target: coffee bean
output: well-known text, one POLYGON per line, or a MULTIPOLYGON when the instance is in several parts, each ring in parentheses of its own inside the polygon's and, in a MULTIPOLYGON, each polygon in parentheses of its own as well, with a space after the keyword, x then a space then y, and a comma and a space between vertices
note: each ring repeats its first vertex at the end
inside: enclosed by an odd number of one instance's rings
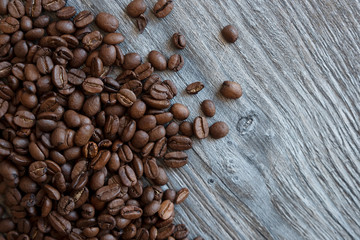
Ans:
POLYGON ((52 72, 54 65, 52 59, 48 56, 43 56, 39 58, 38 59, 36 65, 41 74, 50 74, 52 72))
POLYGON ((18 0, 14 0, 14 1, 9 2, 8 7, 8 11, 11 16, 15 18, 20 18, 25 15, 25 7, 22 2, 23 1, 18 0))
POLYGON ((75 17, 76 11, 75 7, 71 6, 66 6, 68 7, 64 7, 56 12, 56 16, 60 19, 69 19, 73 17, 74 15, 75 17))
POLYGON ((114 46, 113 45, 109 45, 105 44, 103 45, 102 45, 99 51, 99 57, 102 61, 105 66, 110 66, 114 64, 116 60, 116 50, 114 46))
POLYGON ((209 117, 213 117, 215 115, 216 111, 215 105, 213 101, 209 100, 204 100, 201 105, 201 108, 203 112, 205 115, 205 116, 209 117))
POLYGON ((7 8, 9 1, 10 0, 1 0, 0 3, 0 14, 5 15, 6 15, 8 11, 7 12, 7 8))
POLYGON ((79 41, 78 40, 75 36, 68 34, 63 34, 65 35, 61 35, 61 39, 62 38, 67 42, 68 46, 68 47, 72 49, 77 47, 79 45, 79 41))
POLYGON ((66 0, 42 0, 42 5, 44 9, 48 11, 52 11, 54 12, 59 10, 65 6, 66 2, 66 0))
POLYGON ((95 170, 99 170, 103 168, 107 164, 110 159, 111 155, 110 151, 106 150, 101 150, 97 155, 97 156, 93 158, 90 164, 91 168, 93 168, 95 170))
POLYGON ((184 60, 182 56, 178 54, 175 54, 173 55, 169 58, 168 65, 169 70, 175 71, 176 72, 181 70, 184 65, 184 60))
POLYGON ((148 95, 143 95, 142 98, 143 101, 148 105, 153 108, 158 109, 164 109, 169 107, 170 105, 170 101, 167 99, 161 100, 155 99, 148 95))
POLYGON ((147 7, 144 1, 142 0, 132 0, 127 6, 126 10, 129 16, 134 18, 138 17, 146 11, 147 7))
POLYGON ((152 179, 154 179, 158 177, 159 175, 159 168, 156 162, 155 158, 149 158, 151 159, 147 159, 144 163, 144 172, 147 178, 152 179))
POLYGON ((167 64, 166 57, 161 53, 157 51, 154 50, 149 53, 148 58, 149 61, 155 69, 162 71, 166 70, 167 64))
POLYGON ((58 213, 54 211, 51 211, 48 217, 49 222, 54 229, 62 234, 69 234, 72 228, 70 221, 69 221, 62 216, 58 213))
POLYGON ((82 87, 85 92, 89 94, 96 94, 102 92, 104 85, 103 81, 101 79, 92 77, 89 77, 84 80, 82 84, 82 87))
POLYGON ((220 92, 225 98, 233 99, 237 99, 241 97, 242 95, 242 89, 239 83, 238 83, 231 81, 224 81, 221 87, 220 92))
POLYGON ((102 12, 101 12, 96 16, 95 21, 96 25, 103 30, 107 32, 115 32, 116 30, 119 26, 119 22, 115 16, 108 13, 102 12))
POLYGON ((119 172, 119 174, 121 181, 123 185, 128 187, 133 186, 136 184, 137 180, 136 175, 131 167, 127 165, 120 167, 119 172))
POLYGON ((117 99, 121 105, 123 105, 125 107, 129 107, 133 105, 136 100, 136 96, 133 91, 132 91, 128 89, 122 89, 118 92, 117 97, 117 99))
POLYGON ((155 200, 154 201, 150 201, 150 203, 149 203, 145 206, 143 212, 145 213, 142 215, 147 216, 152 216, 156 214, 159 210, 161 206, 160 202, 155 200))
POLYGON ((172 37, 172 40, 175 47, 179 49, 184 49, 186 46, 186 40, 185 36, 179 33, 174 33, 172 37))
POLYGON ((145 29, 148 23, 148 21, 147 17, 143 14, 142 14, 137 18, 136 19, 136 25, 141 35, 141 32, 142 34, 145 29))
POLYGON ((84 46, 84 49, 88 51, 89 52, 94 50, 101 45, 103 39, 103 35, 98 31, 94 31, 87 34, 83 37, 82 42, 84 46))
POLYGON ((141 208, 134 206, 125 206, 121 208, 120 213, 121 217, 125 218, 126 219, 136 219, 141 217, 143 213, 143 210, 141 208))
POLYGON ((189 138, 185 136, 179 135, 175 136, 173 136, 168 139, 168 144, 170 148, 176 151, 181 151, 190 149, 192 146, 192 140, 189 138))
POLYGON ((4 100, 1 97, 0 99, 0 118, 1 118, 7 113, 9 106, 9 102, 4 100))
POLYGON ((30 128, 34 126, 35 122, 35 118, 34 114, 28 111, 17 111, 15 115, 13 120, 16 125, 23 128, 30 128))
POLYGON ((230 43, 234 43, 238 38, 238 30, 234 27, 236 26, 231 25, 227 25, 227 26, 223 28, 221 32, 225 40, 230 43))
POLYGON ((189 195, 189 190, 187 188, 183 188, 179 190, 176 195, 175 199, 175 203, 178 204, 179 204, 185 201, 189 195))
POLYGON ((171 224, 166 226, 165 226, 158 229, 157 238, 155 239, 166 239, 172 235, 175 229, 175 225, 171 224))
POLYGON ((210 127, 210 134, 212 138, 217 139, 225 137, 228 133, 229 132, 229 128, 227 124, 224 122, 220 121, 215 123, 210 127))
POLYGON ((173 235, 175 238, 176 239, 183 239, 187 237, 189 233, 189 231, 185 225, 183 224, 178 224, 177 226, 176 224, 173 235))
POLYGON ((153 73, 154 69, 150 63, 146 63, 139 65, 134 71, 137 76, 137 79, 141 81, 147 78, 153 73))
POLYGON ((200 82, 196 82, 189 84, 186 88, 186 92, 189 94, 196 94, 201 91, 204 87, 204 84, 200 82))
POLYGON ((153 9, 153 11, 156 17, 161 18, 163 18, 167 16, 171 12, 174 7, 172 0, 159 0, 155 5, 153 9))
POLYGON ((193 132, 195 136, 199 139, 203 139, 207 137, 209 133, 209 128, 208 123, 205 117, 200 117, 200 116, 196 118, 195 119, 193 125, 193 132))
POLYGON ((33 23, 34 27, 39 28, 43 28, 47 27, 50 21, 50 17, 46 15, 41 15, 43 16, 40 16, 35 19, 33 23))
POLYGON ((139 100, 136 100, 133 105, 129 108, 129 114, 132 118, 137 119, 141 118, 145 113, 146 111, 146 105, 143 101, 139 100))
POLYGON ((103 42, 110 45, 114 45, 122 43, 125 39, 123 35, 120 33, 110 33, 108 34, 104 37, 103 42))
POLYGON ((0 31, 7 34, 11 34, 15 32, 20 28, 20 24, 18 20, 16 18, 12 17, 8 16, 10 17, 3 18, 0 22, 0 31))
POLYGON ((100 200, 106 202, 108 202, 116 198, 116 196, 120 193, 121 189, 120 185, 118 184, 112 184, 99 188, 96 192, 96 197, 100 200))
POLYGON ((91 62, 91 67, 90 72, 93 77, 101 77, 101 74, 102 76, 104 70, 104 66, 102 60, 98 57, 94 57, 91 62))
POLYGON ((189 109, 184 105, 179 103, 175 103, 171 108, 170 111, 173 115, 175 119, 181 120, 185 120, 190 114, 189 109))
POLYGON ((162 157, 165 155, 167 148, 167 141, 166 137, 162 137, 164 138, 159 139, 155 144, 153 148, 153 156, 157 158, 162 157))
POLYGON ((129 53, 124 56, 124 62, 122 66, 125 69, 132 70, 139 66, 140 65, 142 60, 140 55, 136 53, 129 53))
POLYGON ((56 29, 60 32, 64 34, 71 34, 75 32, 76 30, 75 26, 72 21, 68 20, 61 20, 56 22, 56 29))
POLYGON ((95 18, 91 12, 84 10, 86 11, 82 11, 77 14, 74 19, 74 23, 77 28, 83 28, 85 27, 94 21, 95 18))
POLYGON ((67 85, 68 81, 68 77, 65 67, 61 65, 57 65, 53 68, 52 75, 52 82, 54 85, 55 86, 60 89, 64 88, 67 85))
POLYGON ((167 89, 168 87, 168 99, 170 99, 174 98, 177 94, 177 89, 174 83, 170 80, 166 80, 164 81, 163 81, 162 85, 166 87, 167 89))
POLYGON ((158 209, 158 214, 161 219, 166 220, 171 217, 171 216, 174 212, 174 205, 170 200, 166 200, 162 202, 159 211, 158 209))
POLYGON ((179 168, 187 164, 188 160, 188 157, 186 153, 184 152, 170 152, 164 155, 164 162, 166 166, 173 168, 179 168))

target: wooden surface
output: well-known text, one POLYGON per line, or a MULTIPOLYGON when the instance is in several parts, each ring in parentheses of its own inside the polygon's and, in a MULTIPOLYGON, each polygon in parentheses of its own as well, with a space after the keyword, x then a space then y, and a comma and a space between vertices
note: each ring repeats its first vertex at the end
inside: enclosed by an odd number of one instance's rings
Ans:
MULTIPOLYGON (((107 11, 116 15, 121 23, 119 31, 126 36, 126 42, 121 45, 124 52, 136 51, 145 57, 150 50, 159 50, 168 56, 176 52, 185 56, 186 65, 179 73, 165 72, 160 75, 164 78, 173 80, 182 92, 175 101, 187 104, 191 110, 191 120, 200 114, 199 105, 202 100, 209 98, 216 102, 217 114, 209 122, 225 120, 231 128, 230 134, 223 140, 213 140, 195 141, 193 150, 189 151, 190 163, 180 170, 168 170, 172 187, 179 188, 185 186, 191 190, 191 197, 182 205, 177 207, 177 222, 187 222, 192 237, 200 235, 207 239, 360 239, 359 147, 360 83, 359 79, 360 61, 359 51, 360 35, 360 2, 352 0, 283 0, 279 1, 257 0, 183 0, 175 1, 174 11, 164 19, 156 19, 148 9, 149 25, 141 36, 135 27, 135 22, 123 12, 130 0, 68 0, 69 4, 94 12, 107 11), (244 96, 238 101, 227 101, 217 93, 223 80, 235 80, 243 86, 244 96), (234 44, 226 44, 220 34, 221 28, 230 23, 236 25, 240 32, 239 40, 234 44), (187 37, 188 45, 185 50, 175 50, 169 40, 172 34, 179 31, 187 37), (196 96, 189 96, 183 93, 186 84, 201 80, 207 87, 196 96)), ((157 0, 146 0, 147 5, 151 9, 157 0)))

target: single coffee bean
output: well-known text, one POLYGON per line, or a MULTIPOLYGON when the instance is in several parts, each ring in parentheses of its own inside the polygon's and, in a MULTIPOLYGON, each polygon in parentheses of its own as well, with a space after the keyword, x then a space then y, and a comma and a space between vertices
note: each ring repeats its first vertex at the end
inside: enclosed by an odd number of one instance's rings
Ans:
POLYGON ((10 0, 1 0, 0 3, 0 14, 2 15, 6 15, 8 13, 7 8, 9 1, 10 0))
POLYGON ((179 120, 183 120, 187 119, 190 114, 190 112, 188 108, 184 105, 179 103, 176 103, 171 107, 170 112, 173 114, 174 118, 179 120))
POLYGON ((189 84, 186 88, 186 92, 189 94, 196 94, 201 91, 204 87, 204 84, 200 82, 196 82, 189 84))
POLYGON ((137 119, 141 118, 145 114, 146 110, 146 105, 143 101, 139 100, 136 100, 133 105, 129 108, 129 114, 132 118, 137 119))
POLYGON ((60 65, 56 65, 53 69, 52 74, 52 82, 54 85, 56 87, 60 89, 64 88, 67 84, 68 82, 68 78, 66 70, 64 66, 60 65))
POLYGON ((212 138, 217 139, 225 137, 228 133, 229 132, 229 128, 227 124, 224 122, 220 121, 215 123, 210 127, 209 131, 212 138))
POLYGON ((76 28, 72 21, 68 20, 61 20, 56 22, 56 29, 60 32, 64 34, 71 34, 75 32, 76 30, 76 28))
POLYGON ((36 65, 40 73, 45 74, 43 75, 50 74, 52 72, 54 65, 52 59, 48 56, 43 56, 39 58, 38 59, 36 65))
POLYGON ((106 202, 108 202, 116 198, 116 196, 120 193, 121 189, 121 186, 118 184, 112 184, 99 188, 96 192, 96 197, 100 200, 106 202))
POLYGON ((178 224, 177 226, 176 224, 173 235, 175 239, 184 239, 188 236, 189 232, 189 231, 185 225, 183 224, 178 224))
POLYGON ((34 27, 39 28, 43 28, 47 27, 50 21, 50 17, 46 15, 42 15, 38 17, 34 20, 35 21, 33 23, 34 27))
POLYGON ((109 162, 111 155, 110 151, 106 150, 101 150, 97 155, 95 158, 93 158, 90 164, 91 168, 93 168, 95 170, 99 170, 106 166, 107 163, 109 162))
POLYGON ((76 11, 75 7, 71 6, 66 6, 68 7, 64 7, 56 12, 56 16, 60 19, 63 19, 64 20, 72 18, 74 15, 75 17, 76 11))
POLYGON ((238 38, 239 32, 238 34, 238 30, 234 27, 236 26, 231 25, 227 25, 227 26, 223 28, 221 32, 225 40, 230 43, 234 43, 238 38))
POLYGON ((168 189, 164 192, 163 196, 163 200, 171 200, 169 201, 174 202, 176 195, 176 191, 172 189, 168 189))
POLYGON ((189 138, 185 136, 179 135, 175 136, 173 136, 168 139, 168 144, 170 148, 176 151, 181 151, 190 149, 192 146, 192 140, 189 138))
POLYGON ((63 34, 65 35, 61 35, 61 39, 62 38, 68 43, 68 47, 72 49, 76 48, 79 44, 79 43, 78 39, 74 36, 69 34, 63 34))
POLYGON ((10 17, 6 17, 2 19, 1 18, 0 25, 0 31, 4 32, 2 33, 10 34, 15 33, 20 28, 20 24, 18 20, 16 18, 12 17, 8 16, 10 17))
POLYGON ((20 27, 22 31, 26 32, 32 29, 33 27, 33 23, 31 19, 27 16, 23 16, 21 19, 20 23, 20 27))
POLYGON ((137 18, 136 19, 136 25, 141 35, 142 32, 143 33, 148 23, 148 21, 147 17, 143 14, 142 14, 137 18))
POLYGON ((9 102, 4 100, 1 97, 0 100, 0 118, 1 118, 5 115, 8 110, 9 106, 9 102))
POLYGON ((224 81, 221 87, 220 92, 225 98, 233 99, 237 99, 241 97, 242 95, 242 89, 239 83, 238 83, 231 81, 224 81))
POLYGON ((34 126, 35 122, 35 118, 34 114, 28 111, 17 111, 15 115, 13 121, 17 126, 24 128, 30 128, 34 126))
POLYGON ((60 214, 64 216, 64 215, 68 215, 71 211, 73 211, 75 207, 75 203, 73 198, 69 196, 62 196, 59 201, 57 206, 57 210, 60 214))
POLYGON ((96 94, 102 92, 103 88, 104 88, 104 84, 102 80, 98 78, 89 77, 84 80, 82 84, 82 87, 85 92, 89 94, 96 94))
POLYGON ((143 209, 144 214, 142 215, 147 216, 152 216, 156 214, 159 210, 161 206, 160 202, 155 200, 153 201, 152 201, 146 205, 143 209))
POLYGON ((25 7, 25 11, 27 16, 34 18, 35 18, 39 17, 42 11, 42 1, 40 0, 26 0, 25 7))
POLYGON ((119 102, 119 103, 125 107, 130 107, 134 104, 136 100, 136 96, 133 91, 132 91, 128 89, 121 89, 117 94, 117 99, 119 102))
POLYGON ((153 11, 156 17, 161 18, 163 18, 167 16, 171 12, 174 7, 173 1, 171 0, 159 0, 155 5, 153 9, 153 11))
POLYGON ((176 195, 175 199, 175 203, 178 204, 179 204, 185 201, 189 195, 189 190, 187 188, 183 188, 179 190, 176 195))
POLYGON ((112 230, 116 225, 116 221, 114 217, 108 214, 100 214, 97 219, 100 229, 107 230, 112 230))
MULTIPOLYGON (((69 61, 69 66, 76 69, 77 70, 83 72, 82 70, 78 69, 77 68, 81 66, 85 63, 86 60, 88 55, 87 54, 86 50, 82 48, 77 48, 73 50, 73 59, 69 61)), ((85 77, 85 73, 83 77, 84 79, 85 77)), ((75 84, 78 85, 80 84, 75 84)))
POLYGON ((148 58, 149 61, 155 69, 162 71, 166 70, 167 64, 166 57, 161 53, 157 51, 154 50, 149 53, 148 58))
POLYGON ((102 60, 98 57, 94 57, 91 62, 91 65, 90 72, 93 77, 100 77, 102 74, 104 70, 104 66, 102 60))
POLYGON ((139 66, 140 65, 142 60, 140 55, 136 53, 129 53, 124 56, 124 62, 122 66, 125 69, 132 70, 139 66))
POLYGON ((152 98, 151 96, 147 95, 143 95, 142 98, 143 101, 150 107, 157 109, 164 109, 169 107, 170 105, 170 101, 167 99, 160 100, 152 98))
POLYGON ((56 48, 62 46, 67 47, 68 45, 66 41, 62 38, 58 36, 46 36, 42 38, 41 39, 39 43, 40 46, 45 47, 52 48, 56 48))
POLYGON ((102 45, 99 51, 99 57, 102 61, 105 66, 110 66, 114 64, 116 60, 116 50, 114 46, 113 45, 109 45, 105 44, 103 45, 102 45))
POLYGON ((72 228, 70 221, 69 221, 59 214, 58 212, 53 211, 49 213, 48 219, 50 224, 54 229, 62 234, 69 234, 72 228))
POLYGON ((12 64, 8 62, 4 61, 3 61, 1 62, 0 63, 0 76, 1 78, 6 77, 8 77, 10 75, 12 68, 12 64))
POLYGON ((125 37, 120 33, 110 33, 108 34, 104 37, 103 42, 110 45, 114 45, 122 43, 125 39, 125 37))
POLYGON ((169 58, 168 65, 169 70, 175 71, 176 72, 180 70, 181 70, 184 65, 184 60, 182 56, 178 54, 175 54, 173 55, 169 58))
POLYGON ((166 137, 162 137, 164 138, 159 139, 155 144, 153 148, 153 156, 157 158, 162 157, 165 155, 167 148, 167 141, 166 137))
POLYGON ((95 21, 96 25, 103 30, 107 32, 115 32, 116 30, 119 26, 119 22, 115 16, 111 14, 103 12, 101 12, 96 16, 95 21))
POLYGON ((72 84, 77 85, 81 85, 84 81, 86 77, 86 75, 82 70, 74 68, 73 68, 69 70, 67 76, 68 74, 68 81, 72 84))
POLYGON ((175 225, 173 224, 169 224, 169 225, 159 228, 158 230, 156 239, 168 239, 168 237, 170 237, 173 233, 175 229, 175 225))
POLYGON ((42 0, 42 4, 43 8, 47 11, 54 12, 59 10, 65 6, 66 2, 66 0, 42 0))
POLYGON ((126 10, 129 16, 132 17, 136 18, 138 17, 146 11, 147 7, 144 1, 145 0, 132 0, 127 6, 126 10))
POLYGON ((195 136, 199 139, 203 139, 207 137, 209 133, 209 128, 208 123, 205 117, 199 117, 201 116, 197 117, 196 117, 193 124, 193 131, 195 136))
POLYGON ((164 155, 164 162, 166 166, 173 168, 179 168, 187 164, 188 160, 188 157, 186 153, 184 152, 170 152, 164 155))
POLYGON ((149 158, 151 159, 146 159, 144 162, 144 172, 147 178, 152 179, 154 179, 158 177, 159 175, 159 168, 158 166, 155 158, 149 158))
POLYGON ((215 115, 216 111, 215 105, 213 101, 209 100, 204 100, 201 105, 201 108, 203 112, 205 115, 205 116, 209 117, 213 117, 215 115))
POLYGON ((22 2, 23 1, 18 0, 14 0, 14 1, 9 2, 8 7, 8 11, 11 16, 15 18, 20 18, 25 15, 25 7, 22 2))
POLYGON ((143 210, 141 208, 134 206, 125 206, 121 208, 120 213, 121 217, 125 218, 126 219, 136 219, 141 217, 143 213, 143 210))
POLYGON ((133 186, 137 183, 137 180, 136 175, 132 168, 130 166, 126 165, 121 167, 120 167, 119 171, 119 175, 123 185, 128 187, 133 186))
POLYGON ((186 46, 186 40, 185 36, 179 33, 174 33, 172 37, 172 40, 175 47, 179 49, 184 49, 186 46))
POLYGON ((82 42, 84 46, 84 49, 88 51, 89 52, 94 50, 101 45, 103 39, 103 35, 98 31, 94 31, 87 34, 83 37, 82 42))
POLYGON ((83 28, 85 27, 94 21, 95 18, 91 12, 84 10, 86 11, 82 11, 77 14, 74 19, 74 23, 77 28, 83 28))
POLYGON ((145 63, 140 65, 134 70, 134 71, 137 76, 137 79, 141 81, 147 78, 153 73, 154 69, 151 64, 152 63, 145 63))
POLYGON ((174 212, 174 205, 170 200, 166 200, 162 202, 160 208, 158 212, 159 217, 164 220, 166 220, 170 218, 174 212))
POLYGON ((76 132, 75 136, 74 141, 76 145, 81 147, 82 146, 86 145, 92 136, 94 131, 94 126, 91 124, 88 124, 81 126, 77 132, 76 132))

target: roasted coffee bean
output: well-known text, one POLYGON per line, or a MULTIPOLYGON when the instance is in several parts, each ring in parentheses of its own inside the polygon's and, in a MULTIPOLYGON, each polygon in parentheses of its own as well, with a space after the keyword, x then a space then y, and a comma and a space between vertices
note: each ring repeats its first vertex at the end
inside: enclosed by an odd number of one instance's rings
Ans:
POLYGON ((154 50, 149 53, 148 58, 149 61, 155 69, 162 71, 166 70, 167 64, 166 57, 161 53, 157 51, 154 50))
POLYGON ((136 100, 133 105, 129 108, 129 114, 132 118, 137 119, 141 118, 145 114, 146 110, 146 105, 143 101, 139 100, 136 100))
POLYGON ((103 45, 102 45, 99 51, 99 57, 102 61, 105 66, 110 66, 114 64, 116 60, 116 50, 114 46, 113 45, 109 45, 105 44, 103 45))
POLYGON ((101 29, 107 32, 115 32, 116 30, 119 26, 119 22, 115 16, 108 13, 102 12, 101 12, 96 16, 95 21, 96 25, 101 29))
POLYGON ((71 211, 73 211, 75 207, 75 203, 73 198, 69 196, 62 196, 59 201, 57 206, 57 210, 60 214, 64 216, 64 215, 68 215, 71 211))
POLYGON ((132 70, 139 66, 140 65, 142 60, 140 55, 136 53, 129 53, 124 56, 124 62, 122 66, 125 69, 132 70))
POLYGON ((143 95, 142 98, 143 101, 148 105, 153 108, 158 109, 164 109, 169 107, 170 105, 170 101, 167 99, 159 100, 155 99, 148 95, 143 95))
POLYGON ((84 46, 84 49, 88 51, 89 52, 94 50, 101 45, 103 39, 103 35, 98 31, 94 31, 87 34, 83 37, 82 42, 84 46))
POLYGON ((68 77, 68 81, 72 84, 77 85, 81 85, 84 81, 86 77, 86 75, 82 70, 73 68, 69 70, 67 75, 68 77))
POLYGON ((32 29, 33 27, 33 23, 31 19, 27 16, 23 16, 21 19, 20 23, 20 27, 22 31, 26 32, 32 29))
POLYGON ((94 130, 94 126, 92 124, 88 124, 81 126, 75 135, 74 142, 77 146, 83 146, 88 143, 88 142, 93 134, 94 130))
POLYGON ((97 155, 97 156, 93 158, 90 164, 91 168, 93 168, 95 170, 99 170, 103 168, 107 164, 110 159, 111 155, 110 151, 106 150, 101 150, 97 155))
POLYGON ((122 183, 123 185, 128 187, 136 185, 137 179, 136 175, 134 171, 130 166, 126 165, 121 167, 120 167, 119 171, 119 175, 122 183))
POLYGON ((60 19, 69 19, 73 17, 74 15, 75 17, 76 11, 75 7, 71 6, 66 6, 68 7, 64 7, 56 12, 56 16, 60 19))
POLYGON ((201 104, 201 108, 203 112, 205 115, 205 116, 209 117, 213 117, 215 115, 216 111, 215 105, 213 101, 209 100, 204 100, 201 104))
POLYGON ((155 84, 150 88, 150 92, 149 92, 152 98, 159 100, 163 100, 167 99, 169 94, 168 91, 170 90, 164 86, 160 84, 155 84))
POLYGON ((50 11, 54 12, 59 10, 65 6, 66 2, 66 0, 42 0, 42 5, 43 7, 46 11, 50 11))
POLYGON ((104 38, 103 41, 105 44, 114 45, 122 43, 125 39, 125 37, 120 33, 111 33, 107 34, 104 38))
POLYGON ((0 118, 1 118, 7 113, 9 106, 9 102, 4 100, 1 97, 0 99, 0 118))
POLYGON ((22 2, 23 1, 18 0, 14 0, 10 2, 9 1, 8 7, 8 11, 11 16, 15 18, 20 18, 25 15, 25 7, 22 2))
POLYGON ((62 38, 57 36, 46 36, 40 39, 39 45, 43 47, 54 48, 60 47, 62 46, 67 47, 68 45, 66 41, 62 38))
POLYGON ((179 49, 184 49, 186 46, 186 40, 185 36, 179 33, 174 33, 172 37, 172 40, 175 47, 179 49))
POLYGON ((192 137, 193 135, 193 128, 192 123, 188 122, 189 121, 185 121, 181 123, 179 127, 180 132, 184 135, 188 137, 192 137))
POLYGON ((75 32, 76 30, 75 26, 72 21, 68 20, 61 20, 56 22, 56 27, 57 31, 58 31, 64 34, 71 34, 75 32))
POLYGON ((230 43, 234 43, 238 38, 239 33, 235 26, 231 25, 228 25, 222 29, 221 33, 225 40, 230 43))
POLYGON ((18 20, 15 18, 10 16, 3 18, 0 22, 0 31, 4 32, 2 33, 10 34, 15 33, 20 28, 20 24, 18 20))
POLYGON ((15 124, 20 127, 25 128, 30 128, 34 126, 35 122, 35 115, 32 113, 28 111, 17 111, 15 115, 13 120, 14 124, 15 124))
POLYGON ((2 62, 0 62, 0 76, 1 78, 6 77, 8 77, 10 75, 12 68, 12 64, 8 62, 4 61, 2 62))
POLYGON ((184 105, 179 103, 175 103, 171 108, 170 111, 173 115, 175 119, 182 120, 183 120, 187 119, 190 114, 189 109, 184 105))
POLYGON ((133 91, 132 91, 128 89, 122 89, 118 92, 117 97, 117 99, 121 105, 123 105, 125 107, 131 107, 134 103, 136 100, 136 96, 133 91))
POLYGON ((174 7, 172 0, 158 0, 158 1, 155 5, 153 9, 153 11, 156 17, 161 18, 163 18, 167 16, 171 12, 174 7))
POLYGON ((168 65, 169 70, 175 71, 176 72, 180 70, 181 70, 184 65, 184 60, 182 56, 178 54, 175 54, 173 55, 169 58, 168 65))
POLYGON ((240 85, 240 84, 237 83, 232 81, 224 81, 221 87, 220 92, 225 98, 232 99, 237 99, 241 97, 242 95, 242 89, 240 85))
POLYGON ((69 221, 62 216, 58 213, 54 211, 53 211, 49 213, 48 219, 50 224, 54 229, 62 234, 69 234, 72 228, 70 221, 69 221))
POLYGON ((168 138, 164 137, 160 139, 159 139, 155 144, 153 148, 153 156, 157 158, 162 157, 163 157, 166 152, 167 148, 167 139, 168 138))
POLYGON ((175 122, 171 122, 166 128, 166 136, 172 136, 176 135, 179 131, 179 125, 175 122))
POLYGON ((144 1, 145 0, 132 0, 127 6, 126 10, 129 16, 134 18, 138 17, 146 11, 147 7, 144 1))
POLYGON ((150 63, 146 63, 139 65, 134 71, 137 76, 137 79, 141 81, 147 78, 153 73, 154 69, 150 63))
POLYGON ((100 214, 97 219, 100 229, 107 230, 112 230, 116 225, 116 221, 114 217, 108 214, 100 214))
POLYGON ((96 197, 100 200, 106 202, 108 202, 116 198, 116 196, 120 193, 121 189, 121 187, 120 185, 115 183, 110 185, 104 186, 100 188, 96 191, 96 197))
POLYGON ((39 58, 38 58, 36 66, 40 72, 40 73, 45 74, 50 74, 52 72, 54 65, 52 59, 48 56, 43 56, 39 58))
POLYGON ((187 198, 189 194, 189 190, 187 188, 183 188, 179 190, 176 195, 175 199, 175 203, 178 204, 179 204, 185 201, 187 198))
POLYGON ((166 166, 173 168, 179 168, 187 164, 188 160, 188 157, 186 153, 184 152, 170 152, 164 155, 164 162, 166 166))
POLYGON ((121 217, 125 218, 126 219, 136 219, 141 217, 143 213, 143 210, 141 208, 134 206, 125 206, 121 208, 120 213, 121 217))
POLYGON ((204 84, 200 82, 196 82, 189 84, 186 88, 186 92, 189 94, 196 94, 201 91, 204 87, 204 84))
POLYGON ((7 8, 9 1, 10 0, 1 0, 0 3, 0 14, 5 15, 8 13, 7 8))
POLYGON ((156 159, 154 158, 149 158, 151 159, 146 159, 144 162, 144 172, 147 178, 152 179, 154 179, 158 177, 159 175, 159 168, 156 162, 156 159))
POLYGON ((145 206, 143 212, 144 210, 144 216, 152 216, 156 214, 159 210, 161 206, 161 203, 159 201, 153 200, 155 201, 152 201, 145 206))
POLYGON ((89 94, 96 94, 102 92, 103 88, 104 88, 104 84, 102 80, 98 78, 90 77, 84 80, 82 84, 82 87, 85 92, 89 94))
POLYGON ((72 49, 77 47, 79 45, 79 41, 78 40, 75 36, 68 34, 63 34, 65 35, 61 35, 61 39, 62 38, 68 43, 68 47, 72 49))
POLYGON ((162 202, 160 207, 158 211, 158 214, 161 219, 166 220, 170 218, 173 215, 174 211, 174 205, 170 200, 166 200, 162 202))
POLYGON ((140 33, 144 33, 143 32, 145 29, 148 23, 148 21, 147 17, 143 14, 142 14, 137 18, 136 19, 136 25, 140 33))
POLYGON ((192 140, 189 138, 185 136, 179 135, 175 136, 173 136, 168 139, 168 144, 170 148, 176 151, 181 151, 190 149, 192 146, 192 140))
POLYGON ((64 88, 67 85, 68 81, 68 76, 65 67, 61 65, 55 65, 52 72, 52 82, 54 85, 56 87, 60 89, 64 88))
POLYGON ((208 123, 205 117, 200 117, 200 116, 196 118, 195 119, 193 125, 193 132, 195 136, 199 139, 203 139, 207 137, 209 133, 209 128, 208 123))
POLYGON ((102 60, 98 57, 94 57, 91 62, 90 71, 90 72, 93 77, 100 77, 102 74, 104 70, 104 66, 102 60))
POLYGON ((173 233, 175 229, 175 225, 171 224, 166 226, 165 226, 158 229, 157 236, 156 240, 157 239, 161 240, 162 239, 166 239, 173 234, 173 233))
POLYGON ((228 133, 229 132, 229 128, 227 124, 224 122, 220 121, 215 123, 210 127, 209 131, 212 138, 217 139, 225 137, 228 133))
POLYGON ((167 87, 169 91, 168 92, 168 99, 170 99, 174 98, 177 94, 177 89, 174 83, 170 80, 166 80, 161 84, 166 87, 167 87))
POLYGON ((189 231, 184 224, 178 224, 177 226, 176 224, 173 235, 175 239, 184 239, 188 236, 189 232, 189 231))
POLYGON ((74 23, 77 28, 83 28, 85 27, 94 21, 95 18, 91 12, 86 10, 78 13, 74 19, 74 23))
POLYGON ((42 15, 38 17, 34 20, 35 21, 33 23, 34 27, 39 28, 43 28, 47 27, 50 21, 50 17, 46 15, 42 15))

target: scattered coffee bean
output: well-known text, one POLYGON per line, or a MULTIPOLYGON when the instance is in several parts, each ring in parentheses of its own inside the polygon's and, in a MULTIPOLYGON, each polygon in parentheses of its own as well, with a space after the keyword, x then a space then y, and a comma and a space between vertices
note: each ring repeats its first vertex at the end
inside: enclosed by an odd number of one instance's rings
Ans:
POLYGON ((138 29, 140 33, 143 33, 148 23, 148 21, 145 15, 143 14, 142 14, 137 18, 136 19, 136 24, 138 29))
POLYGON ((132 17, 136 18, 138 17, 146 11, 147 7, 144 1, 145 0, 134 0, 130 2, 127 7, 126 10, 129 16, 132 17))
POLYGON ((220 92, 225 98, 233 99, 237 99, 241 97, 242 95, 242 89, 239 83, 238 83, 231 81, 224 81, 221 87, 220 92))
POLYGON ((103 30, 107 32, 115 32, 116 30, 119 26, 119 22, 115 16, 108 13, 102 12, 101 12, 96 16, 95 21, 96 25, 103 30))
POLYGON ((184 60, 182 56, 178 54, 175 54, 171 56, 168 61, 168 66, 169 70, 175 71, 176 72, 181 70, 184 65, 184 60))
POLYGON ((205 115, 205 116, 209 117, 213 117, 215 115, 216 111, 215 105, 213 101, 209 100, 204 100, 201 104, 201 108, 203 112, 205 115))
POLYGON ((170 13, 174 7, 172 0, 159 0, 155 5, 153 9, 153 11, 156 17, 161 18, 163 18, 170 14, 170 13))
POLYGON ((184 105, 179 103, 176 103, 171 107, 170 112, 173 114, 174 118, 179 120, 183 120, 187 119, 190 114, 190 112, 188 108, 184 105))
POLYGON ((154 50, 149 53, 148 58, 149 61, 155 69, 162 71, 166 70, 167 64, 166 57, 161 53, 157 51, 154 50))
POLYGON ((212 138, 217 139, 225 137, 228 133, 229 132, 229 128, 227 124, 224 122, 220 121, 215 123, 210 127, 209 131, 212 138))
POLYGON ((186 88, 186 92, 189 94, 196 94, 201 91, 204 87, 204 84, 200 82, 196 82, 189 84, 186 88))
POLYGON ((199 139, 203 139, 207 137, 209 133, 209 128, 208 123, 205 117, 200 117, 200 116, 196 118, 195 119, 193 125, 193 132, 195 136, 199 139))
POLYGON ((236 26, 231 25, 227 25, 227 26, 223 28, 221 32, 225 40, 230 43, 234 43, 238 38, 239 32, 238 34, 238 30, 234 27, 236 26))
POLYGON ((175 47, 179 49, 184 49, 186 46, 186 40, 185 36, 179 33, 174 33, 172 37, 172 40, 175 47))

